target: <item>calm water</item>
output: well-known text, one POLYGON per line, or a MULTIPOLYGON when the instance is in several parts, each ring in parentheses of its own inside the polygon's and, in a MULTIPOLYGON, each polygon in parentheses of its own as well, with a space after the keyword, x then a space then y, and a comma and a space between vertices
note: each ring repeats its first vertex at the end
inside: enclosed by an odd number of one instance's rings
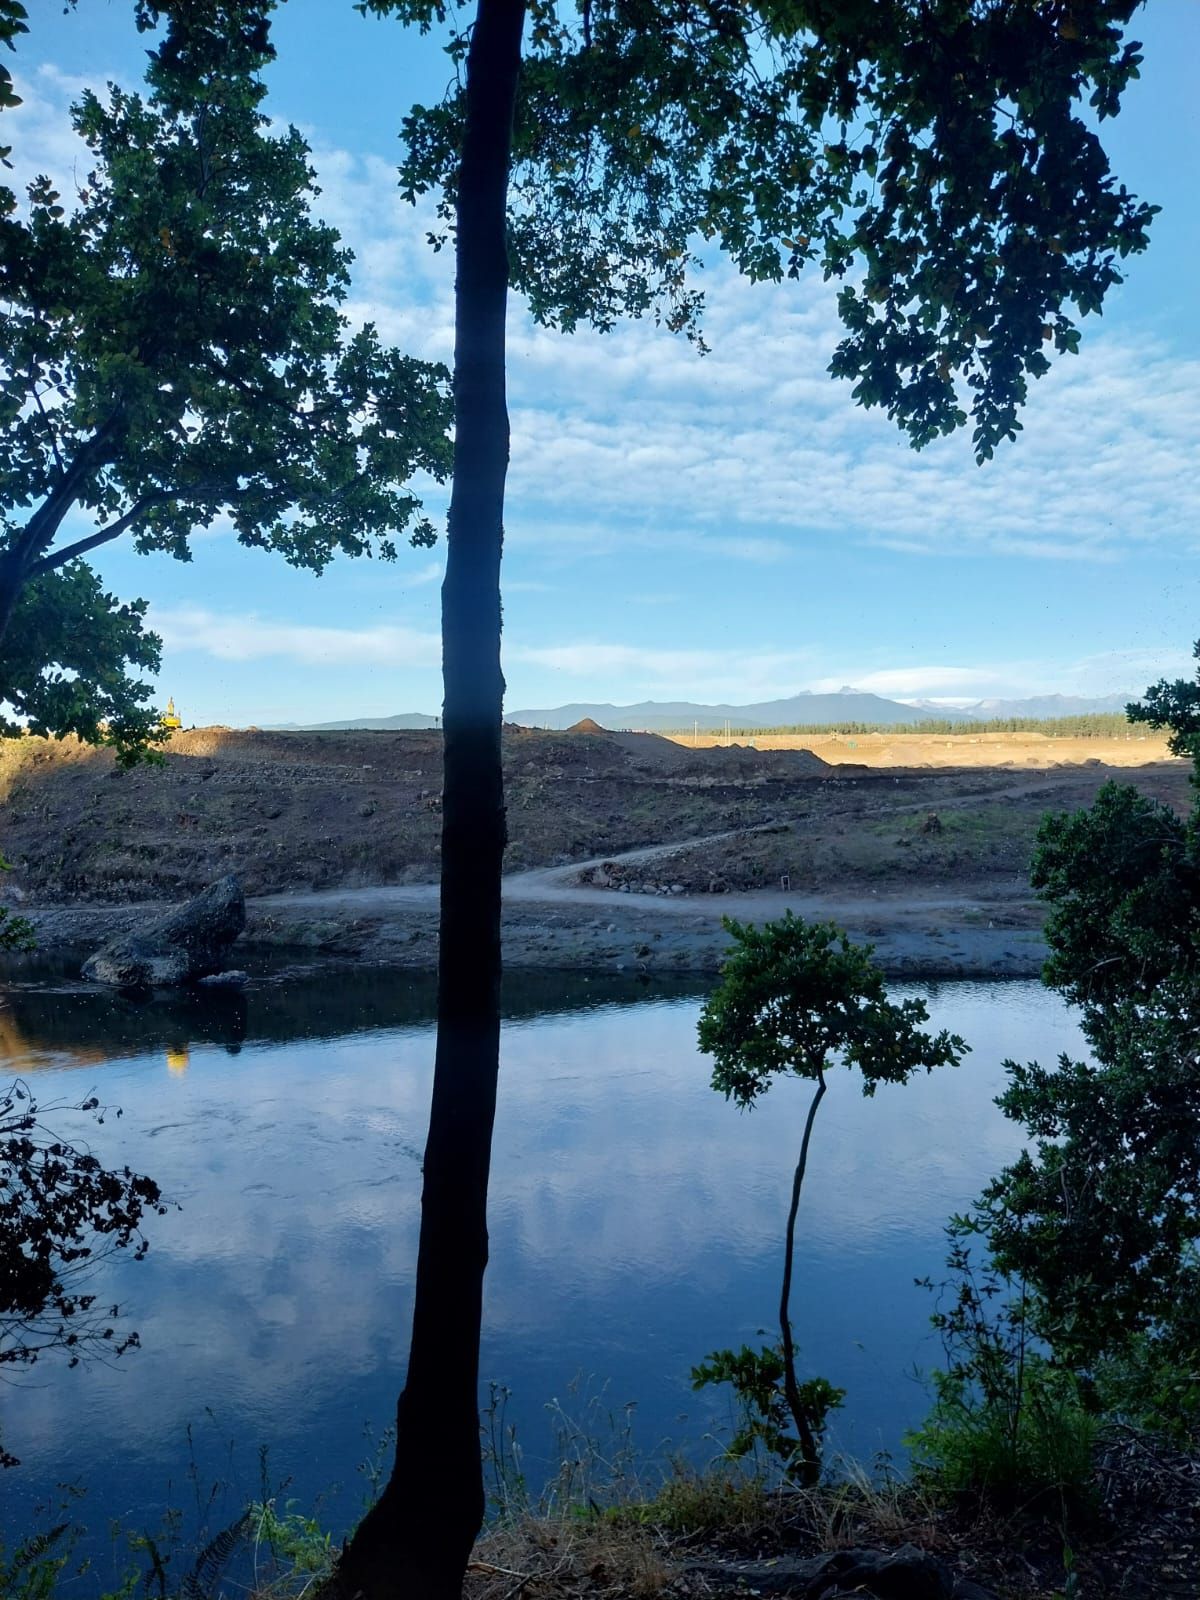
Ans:
MULTIPOLYGON (((164 1504, 184 1501, 219 1478, 234 1501, 258 1490, 258 1446, 267 1445, 270 1478, 306 1506, 321 1495, 331 1524, 351 1521, 361 1501, 365 1431, 388 1425, 406 1353, 418 1219, 419 1167, 432 1068, 431 987, 377 972, 342 982, 275 983, 203 1002, 137 1007, 64 983, 14 984, 0 1013, 0 1059, 31 1080, 42 1103, 96 1093, 125 1112, 89 1135, 98 1156, 151 1173, 183 1209, 151 1222, 148 1260, 107 1264, 96 1286, 102 1300, 120 1300, 144 1347, 116 1363, 69 1370, 52 1356, 0 1391, 4 1441, 24 1462, 0 1480, 4 1526, 17 1531, 60 1481, 87 1483, 86 1520, 154 1524, 164 1504)), ((687 1369, 715 1347, 749 1341, 773 1320, 788 1186, 807 1096, 803 1085, 777 1085, 753 1114, 740 1114, 711 1091, 693 1039, 700 998, 689 991, 548 978, 509 989, 493 1179, 483 1375, 508 1386, 531 1478, 552 1454, 547 1402, 563 1401, 581 1373, 614 1409, 636 1400, 635 1439, 647 1453, 671 1443, 703 1457, 729 1417, 720 1397, 691 1393, 687 1369)), ((1080 1043, 1065 1008, 1033 982, 898 988, 926 996, 934 1024, 961 1032, 974 1047, 966 1065, 864 1101, 849 1073, 836 1074, 820 1114, 801 1215, 794 1313, 806 1365, 849 1390, 835 1443, 861 1458, 896 1448, 929 1403, 916 1371, 937 1362, 926 1295, 912 1281, 942 1266, 942 1225, 1018 1147, 1017 1135, 992 1104, 1005 1056, 1049 1058, 1080 1043)), ((83 1121, 59 1115, 57 1131, 79 1134, 83 1121)))

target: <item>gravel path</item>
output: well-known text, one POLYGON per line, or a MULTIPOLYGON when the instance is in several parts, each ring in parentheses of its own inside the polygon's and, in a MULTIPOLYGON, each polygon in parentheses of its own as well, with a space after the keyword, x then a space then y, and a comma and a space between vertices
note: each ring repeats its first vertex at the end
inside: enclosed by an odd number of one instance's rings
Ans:
MULTIPOLYGON (((658 973, 715 973, 728 943, 723 917, 762 922, 789 910, 806 918, 837 921, 856 937, 873 942, 883 968, 894 976, 985 977, 1036 976, 1044 959, 1039 912, 1022 880, 960 885, 952 892, 938 889, 823 895, 773 890, 716 895, 644 895, 580 885, 579 873, 606 860, 626 864, 668 857, 683 848, 712 845, 751 830, 735 831, 513 874, 504 879, 505 960, 509 966, 658 973)), ((438 885, 429 883, 277 894, 248 900, 245 943, 259 951, 307 951, 322 957, 387 962, 420 969, 436 966, 438 885)), ((162 910, 161 905, 89 906, 28 911, 44 948, 89 946, 162 910)))

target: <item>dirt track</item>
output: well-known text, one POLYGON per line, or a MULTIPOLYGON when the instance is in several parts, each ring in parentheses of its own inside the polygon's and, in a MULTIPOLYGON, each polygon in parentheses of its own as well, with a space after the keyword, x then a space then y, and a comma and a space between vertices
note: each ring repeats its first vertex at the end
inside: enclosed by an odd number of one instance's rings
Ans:
MULTIPOLYGON (((722 915, 760 921, 789 907, 806 916, 832 917, 876 944, 892 972, 1033 974, 1041 964, 1040 914, 1028 891, 1027 865, 1041 814, 1089 804, 1102 782, 1115 777, 1183 809, 1189 792, 1185 762, 1118 768, 1100 764, 908 769, 829 766, 809 752, 695 749, 647 734, 510 732, 505 736, 511 842, 505 887, 508 964, 658 971, 713 970, 726 943, 722 915)), ((247 938, 256 946, 431 966, 436 956, 439 735, 426 733, 301 735, 205 730, 175 736, 162 767, 121 776, 96 753, 24 740, 8 748, 0 766, 0 849, 18 865, 3 889, 33 915, 46 945, 88 943, 234 869, 251 895, 247 938)))

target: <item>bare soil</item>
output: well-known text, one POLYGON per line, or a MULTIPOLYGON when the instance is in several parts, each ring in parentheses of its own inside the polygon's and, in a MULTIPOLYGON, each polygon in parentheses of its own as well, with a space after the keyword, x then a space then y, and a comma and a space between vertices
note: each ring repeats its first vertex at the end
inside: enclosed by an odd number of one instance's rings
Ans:
MULTIPOLYGON (((830 916, 879 946, 881 961, 894 973, 1032 975, 1039 971, 1041 913, 1028 888, 1028 865, 1039 820, 1046 811, 1086 807, 1106 780, 1128 782, 1182 811, 1189 800, 1188 763, 1167 759, 1127 766, 1102 741, 1073 741, 1091 752, 1083 764, 1044 761, 1036 770, 1014 767, 1005 744, 989 744, 995 763, 908 767, 832 764, 806 749, 696 748, 650 734, 505 730, 510 841, 506 863, 506 959, 510 964, 656 972, 713 971, 726 945, 722 914, 757 920, 790 908, 806 916, 830 916)), ((250 901, 247 939, 259 944, 430 966, 435 963, 440 804, 440 733, 418 731, 315 734, 208 729, 176 733, 161 764, 121 774, 108 756, 77 745, 24 739, 0 745, 0 850, 13 864, 0 893, 32 916, 45 945, 92 943, 164 902, 184 899, 231 869, 239 874, 250 901)))
MULTIPOLYGON (((16 869, 9 883, 35 903, 128 902, 193 894, 222 873, 236 870, 248 895, 349 886, 427 882, 437 878, 440 834, 441 736, 433 731, 306 733, 204 729, 174 734, 161 763, 122 774, 109 755, 69 741, 20 740, 0 745, 0 848, 16 869)), ((506 732, 505 753, 510 842, 505 865, 513 871, 750 825, 781 809, 828 771, 823 762, 797 751, 765 757, 725 750, 690 752, 650 734, 594 735, 519 730, 506 732)))
POLYGON ((828 893, 867 890, 890 895, 906 889, 924 894, 967 886, 1026 888, 1038 827, 1046 811, 1078 810, 1091 804, 1103 782, 1123 781, 1183 812, 1189 800, 1188 768, 1182 763, 1160 763, 1140 768, 1057 767, 1015 782, 1012 770, 997 768, 889 773, 831 777, 788 814, 731 839, 679 849, 655 861, 650 875, 637 863, 605 863, 580 875, 600 887, 627 884, 632 892, 659 892, 679 885, 687 894, 786 889, 828 893))

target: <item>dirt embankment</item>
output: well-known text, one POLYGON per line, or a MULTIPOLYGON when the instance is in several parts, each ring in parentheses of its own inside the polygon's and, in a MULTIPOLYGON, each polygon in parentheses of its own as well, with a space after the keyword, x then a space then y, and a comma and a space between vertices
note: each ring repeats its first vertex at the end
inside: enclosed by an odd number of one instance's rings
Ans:
MULTIPOLYGON (((1168 761, 1135 768, 1059 765, 1029 773, 1001 767, 897 769, 826 765, 809 752, 686 747, 653 735, 507 730, 505 740, 510 836, 505 893, 505 951, 509 965, 653 973, 714 971, 726 946, 722 914, 758 921, 784 912, 832 918, 877 945, 884 968, 897 975, 1035 975, 1042 959, 1041 911, 1028 890, 1028 865, 1042 814, 1089 805, 1105 780, 1127 781, 1183 811, 1189 801, 1188 764, 1168 761)), ((16 866, 0 883, 0 895, 30 911, 45 949, 91 944, 145 915, 147 903, 179 900, 233 869, 251 899, 246 939, 253 944, 431 967, 436 961, 440 735, 426 732, 297 734, 202 730, 175 736, 161 765, 121 775, 108 757, 73 746, 25 739, 0 748, 0 849, 16 866)))
POLYGON ((831 777, 802 798, 787 814, 729 839, 683 847, 644 863, 606 861, 581 871, 579 880, 594 887, 661 896, 795 891, 807 894, 943 894, 959 888, 1024 891, 1040 821, 1047 811, 1076 810, 1091 804, 1104 781, 1127 782, 1183 812, 1189 801, 1188 772, 1182 764, 1158 764, 1144 768, 1062 767, 1025 780, 1004 769, 831 777))
MULTIPOLYGON (((37 903, 120 902, 178 898, 196 892, 224 872, 237 871, 248 895, 363 885, 427 882, 437 878, 440 843, 441 736, 437 731, 302 733, 206 729, 175 734, 161 763, 122 774, 108 755, 68 741, 0 741, 0 848, 16 869, 3 886, 37 903)), ((766 758, 742 751, 688 751, 652 735, 585 734, 511 730, 504 736, 510 841, 505 869, 513 871, 750 825, 787 806, 828 769, 816 758, 794 751, 766 758)))

